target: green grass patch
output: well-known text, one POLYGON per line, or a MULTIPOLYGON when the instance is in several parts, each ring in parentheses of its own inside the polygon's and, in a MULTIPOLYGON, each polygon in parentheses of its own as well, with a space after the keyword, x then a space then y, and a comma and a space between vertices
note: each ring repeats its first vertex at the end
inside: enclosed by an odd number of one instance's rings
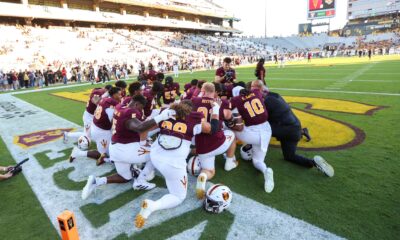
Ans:
MULTIPOLYGON (((59 239, 59 237, 35 195, 29 185, 24 175, 22 173, 12 178, 1 181, 0 184, 0 230, 0 239, 31 239, 50 240, 59 239)), ((0 162, 2 166, 15 165, 15 162, 9 153, 2 139, 0 137, 0 162)))

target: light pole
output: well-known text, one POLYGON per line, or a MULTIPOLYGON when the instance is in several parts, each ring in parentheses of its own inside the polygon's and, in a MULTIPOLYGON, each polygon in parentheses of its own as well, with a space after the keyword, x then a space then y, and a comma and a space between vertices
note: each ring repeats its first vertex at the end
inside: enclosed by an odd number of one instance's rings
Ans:
POLYGON ((265 9, 264 16, 265 14, 264 18, 264 22, 265 28, 264 37, 267 38, 267 0, 265 0, 265 9))

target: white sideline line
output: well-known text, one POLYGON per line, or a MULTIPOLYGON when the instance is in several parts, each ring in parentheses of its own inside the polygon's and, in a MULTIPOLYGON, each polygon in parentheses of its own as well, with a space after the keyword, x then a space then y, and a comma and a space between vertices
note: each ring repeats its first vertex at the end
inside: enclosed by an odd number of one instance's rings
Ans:
POLYGON ((297 91, 312 92, 329 93, 333 93, 352 94, 371 95, 392 96, 400 96, 400 93, 391 93, 373 92, 366 92, 348 91, 341 91, 325 90, 307 89, 288 88, 269 88, 272 90, 276 90, 293 91, 297 91))

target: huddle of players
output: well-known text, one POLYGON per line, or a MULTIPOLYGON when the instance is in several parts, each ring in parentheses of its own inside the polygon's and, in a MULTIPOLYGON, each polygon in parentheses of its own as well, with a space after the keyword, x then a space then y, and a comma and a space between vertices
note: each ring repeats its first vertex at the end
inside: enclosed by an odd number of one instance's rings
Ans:
MULTIPOLYGON (((187 183, 186 160, 191 152, 198 156, 202 170, 197 179, 196 194, 199 199, 205 198, 206 181, 211 179, 215 174, 215 157, 226 153, 225 170, 230 171, 238 166, 235 156, 236 139, 251 145, 251 157, 254 167, 264 174, 264 190, 269 193, 274 189, 273 171, 264 162, 272 132, 268 119, 268 113, 265 103, 265 94, 262 81, 253 81, 250 88, 234 84, 235 72, 230 67, 230 59, 225 59, 222 67, 217 71, 214 83, 193 80, 190 84, 185 84, 185 92, 181 95, 179 84, 173 82, 172 77, 167 77, 164 84, 160 80, 148 81, 145 87, 139 81, 128 85, 129 97, 125 96, 126 83, 120 81, 116 83, 116 87, 109 86, 93 90, 83 116, 85 127, 85 137, 96 142, 97 151, 85 151, 76 147, 72 151, 70 162, 79 157, 87 157, 96 159, 98 165, 112 161, 115 166, 117 173, 111 176, 103 177, 89 176, 87 183, 82 192, 82 198, 86 199, 98 186, 111 183, 124 183, 133 180, 133 189, 138 190, 149 190, 154 188, 155 184, 149 182, 154 178, 154 170, 157 169, 164 177, 169 193, 156 201, 148 199, 143 201, 140 213, 136 216, 135 223, 138 228, 142 227, 147 219, 154 211, 176 207, 184 201, 187 191, 187 183), (158 132, 156 140, 152 143, 147 140, 158 132), (134 165, 146 164, 140 172, 134 165), (164 100, 161 106, 160 96, 164 100), (178 95, 180 100, 176 101, 178 95)), ((65 140, 79 136, 83 133, 65 133, 65 140)))

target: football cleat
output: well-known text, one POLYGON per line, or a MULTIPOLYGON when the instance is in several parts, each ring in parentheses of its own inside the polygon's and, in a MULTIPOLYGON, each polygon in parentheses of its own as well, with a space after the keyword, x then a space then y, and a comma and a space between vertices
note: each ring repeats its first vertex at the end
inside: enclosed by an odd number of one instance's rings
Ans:
POLYGON ((148 181, 140 180, 142 181, 135 179, 133 183, 133 189, 136 190, 150 190, 156 187, 156 184, 147 182, 148 181))
POLYGON ((138 228, 142 228, 144 225, 147 219, 150 215, 152 212, 152 207, 153 201, 148 199, 146 199, 142 202, 141 207, 141 209, 138 215, 136 216, 135 221, 135 226, 138 228))
POLYGON ((98 159, 97 158, 96 165, 99 166, 105 163, 105 158, 106 158, 108 157, 106 153, 104 153, 102 154, 101 155, 98 159))
POLYGON ((332 166, 325 160, 320 156, 314 156, 313 161, 314 159, 314 163, 317 169, 323 173, 327 176, 329 177, 333 177, 334 175, 334 170, 332 166))
POLYGON ((196 194, 198 199, 204 199, 205 195, 205 191, 206 185, 207 175, 205 173, 201 173, 198 177, 197 179, 196 188, 196 194))
POLYGON ((91 175, 88 178, 87 182, 84 188, 83 188, 81 196, 83 200, 87 199, 95 189, 96 187, 96 181, 95 176, 91 175))
POLYGON ((271 193, 273 191, 274 187, 273 170, 271 168, 267 168, 264 173, 264 180, 265 178, 264 188, 267 193, 271 193))
POLYGON ((234 160, 226 160, 225 163, 224 167, 225 171, 230 171, 237 167, 239 164, 239 162, 234 160))
POLYGON ((311 141, 311 137, 309 133, 308 128, 303 128, 302 131, 302 136, 303 134, 306 138, 306 141, 309 142, 311 141))
POLYGON ((145 180, 149 182, 150 181, 152 181, 155 177, 155 171, 154 170, 152 171, 147 175, 145 175, 145 180))
POLYGON ((78 153, 80 150, 76 147, 74 147, 69 158, 69 162, 71 162, 71 163, 77 158, 78 154, 78 153))
POLYGON ((66 144, 68 143, 68 132, 67 131, 63 131, 63 143, 66 144))

